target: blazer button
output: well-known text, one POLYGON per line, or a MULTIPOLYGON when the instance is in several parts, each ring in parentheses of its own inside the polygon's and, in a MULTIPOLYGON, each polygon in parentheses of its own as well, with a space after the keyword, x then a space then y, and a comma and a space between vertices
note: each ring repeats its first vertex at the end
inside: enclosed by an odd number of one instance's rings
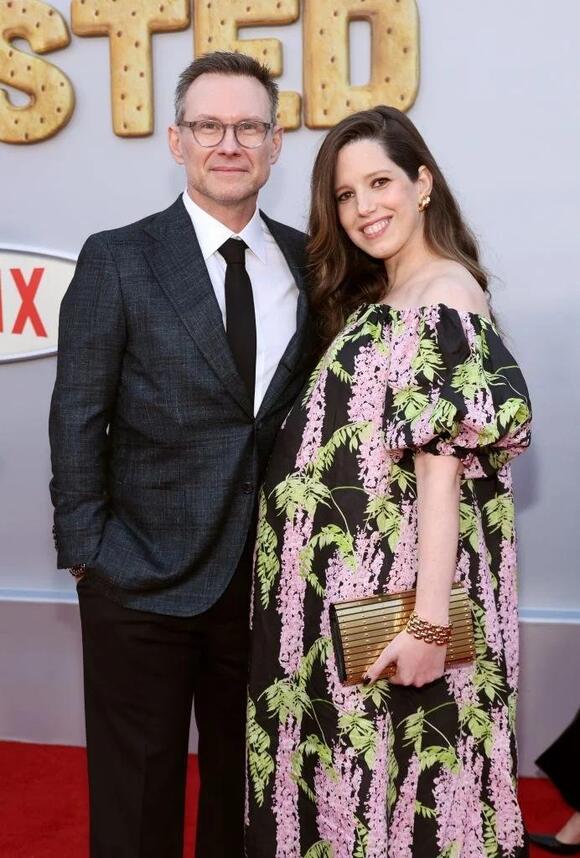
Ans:
POLYGON ((241 488, 243 493, 246 494, 252 494, 254 491, 254 484, 250 482, 243 482, 241 488))

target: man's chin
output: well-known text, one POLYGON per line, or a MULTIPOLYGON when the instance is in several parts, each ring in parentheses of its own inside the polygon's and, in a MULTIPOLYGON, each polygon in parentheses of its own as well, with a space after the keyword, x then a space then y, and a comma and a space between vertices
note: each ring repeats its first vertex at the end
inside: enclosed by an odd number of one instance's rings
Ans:
POLYGON ((233 205, 240 204, 257 195, 259 189, 251 187, 245 187, 243 188, 226 188, 212 189, 208 195, 216 202, 225 205, 233 205))

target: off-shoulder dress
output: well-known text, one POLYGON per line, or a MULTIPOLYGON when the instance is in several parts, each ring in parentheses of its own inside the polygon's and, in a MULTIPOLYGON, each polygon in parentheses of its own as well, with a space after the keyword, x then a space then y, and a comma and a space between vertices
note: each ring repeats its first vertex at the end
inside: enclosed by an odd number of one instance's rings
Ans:
POLYGON ((252 647, 248 703, 246 851, 248 858, 502 858, 525 855, 523 826, 516 796, 515 711, 518 671, 518 627, 516 585, 516 545, 510 460, 529 444, 530 404, 523 376, 490 319, 439 304, 404 310, 368 303, 357 310, 323 356, 279 434, 261 494, 252 606, 252 647), (338 678, 329 627, 329 607, 333 602, 414 587, 417 574, 417 500, 414 455, 420 450, 461 459, 460 526, 455 579, 468 590, 475 628, 476 658, 474 665, 448 670, 442 679, 419 689, 380 682, 367 686, 343 687, 338 678))

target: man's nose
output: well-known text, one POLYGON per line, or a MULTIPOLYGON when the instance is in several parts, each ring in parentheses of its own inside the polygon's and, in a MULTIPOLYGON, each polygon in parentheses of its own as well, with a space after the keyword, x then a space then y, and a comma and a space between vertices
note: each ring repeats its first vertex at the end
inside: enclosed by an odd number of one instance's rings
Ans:
POLYGON ((225 129, 224 137, 218 147, 218 150, 226 154, 235 154, 240 152, 241 148, 235 136, 234 129, 231 125, 225 129))

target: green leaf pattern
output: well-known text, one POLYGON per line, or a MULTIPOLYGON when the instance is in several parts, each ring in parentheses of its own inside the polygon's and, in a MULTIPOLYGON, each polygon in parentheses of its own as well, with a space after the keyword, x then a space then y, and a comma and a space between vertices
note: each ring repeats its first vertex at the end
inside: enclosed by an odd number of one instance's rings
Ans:
POLYGON ((524 380, 490 320, 437 305, 401 312, 384 305, 365 305, 355 312, 318 364, 280 433, 260 498, 253 605, 253 631, 247 726, 248 790, 247 854, 308 858, 412 858, 416 833, 430 840, 433 858, 460 858, 484 853, 489 858, 523 858, 523 831, 513 788, 516 761, 514 736, 516 689, 505 666, 517 662, 517 640, 513 639, 514 513, 508 462, 529 443, 530 407, 524 380), (338 678, 328 616, 330 603, 389 590, 391 568, 413 585, 417 572, 417 485, 413 458, 418 449, 462 459, 456 579, 468 589, 474 622, 475 664, 448 671, 443 679, 421 689, 408 689, 386 682, 344 687, 338 678), (282 651, 288 639, 301 642, 298 659, 291 659, 282 651), (307 457, 298 457, 305 436, 311 439, 307 457), (368 479, 374 472, 388 474, 384 482, 368 479), (374 367, 368 375, 360 374, 362 365, 374 367), (367 417, 383 413, 382 422, 367 417))

